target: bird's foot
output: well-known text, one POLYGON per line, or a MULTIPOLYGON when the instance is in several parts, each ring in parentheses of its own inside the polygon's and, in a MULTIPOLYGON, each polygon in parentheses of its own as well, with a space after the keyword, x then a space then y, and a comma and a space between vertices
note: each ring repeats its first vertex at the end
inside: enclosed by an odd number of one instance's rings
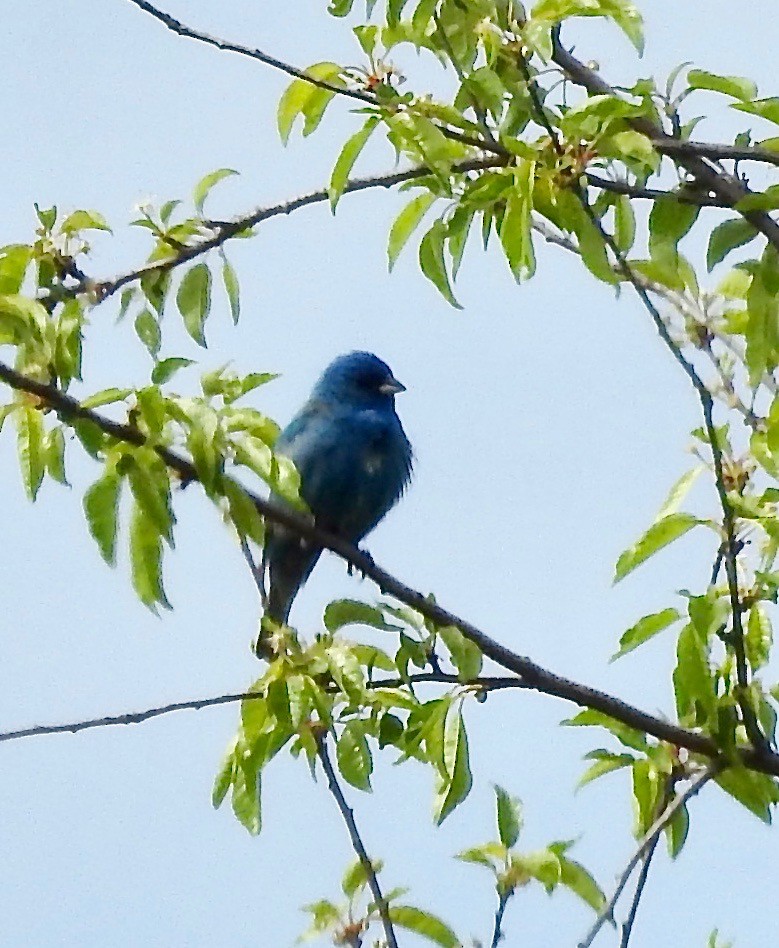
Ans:
MULTIPOLYGON (((367 550, 358 547, 358 550, 362 557, 366 560, 369 567, 375 567, 375 562, 371 554, 367 550)), ((362 579, 366 579, 366 571, 350 563, 347 568, 348 573, 351 577, 356 571, 362 579)))

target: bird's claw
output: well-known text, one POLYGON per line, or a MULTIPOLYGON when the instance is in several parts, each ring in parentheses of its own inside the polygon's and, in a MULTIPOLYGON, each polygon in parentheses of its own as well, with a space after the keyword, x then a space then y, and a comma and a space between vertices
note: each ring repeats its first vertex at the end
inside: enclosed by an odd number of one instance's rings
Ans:
MULTIPOLYGON (((347 571, 349 576, 353 575, 355 571, 359 574, 362 579, 365 579, 367 574, 365 570, 359 567, 349 563, 347 567, 347 571)), ((367 562, 368 567, 375 567, 375 562, 372 556, 368 551, 358 547, 358 551, 367 562)))

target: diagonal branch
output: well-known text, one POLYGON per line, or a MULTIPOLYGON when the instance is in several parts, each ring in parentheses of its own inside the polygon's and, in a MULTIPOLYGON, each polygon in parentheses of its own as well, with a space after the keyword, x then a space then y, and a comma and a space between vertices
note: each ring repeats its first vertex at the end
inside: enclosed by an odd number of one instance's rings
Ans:
POLYGON ((389 906, 382 892, 374 865, 367 853, 354 818, 353 812, 346 800, 335 773, 326 744, 326 733, 318 738, 318 755, 327 779, 328 787, 336 802, 346 826, 355 852, 366 874, 367 880, 381 919, 385 934, 388 948, 399 948, 390 916, 389 906))
MULTIPOLYGON (((0 732, 0 743, 34 737, 67 733, 74 734, 81 731, 110 726, 140 724, 157 717, 184 710, 197 710, 264 697, 261 692, 237 692, 212 697, 175 702, 138 711, 54 725, 37 725, 10 731, 0 732)), ((454 674, 430 672, 420 672, 404 678, 393 678, 379 679, 366 683, 366 688, 392 688, 423 683, 435 683, 464 686, 483 693, 528 687, 519 677, 481 676, 465 684, 454 674)))
MULTIPOLYGON (((320 189, 278 204, 258 208, 247 214, 226 222, 213 223, 214 235, 197 243, 187 246, 181 251, 168 258, 154 261, 115 277, 97 281, 86 277, 68 291, 72 295, 91 293, 100 303, 126 286, 150 274, 167 272, 224 245, 228 240, 264 221, 277 216, 286 216, 299 209, 330 200, 328 189, 320 189)), ((343 194, 353 193, 374 188, 390 188, 402 183, 429 175, 431 170, 423 165, 402 171, 350 180, 344 188, 343 194)), ((453 165, 452 174, 461 174, 501 165, 503 160, 496 158, 466 160, 453 165)))
MULTIPOLYGON (((339 537, 320 528, 308 518, 246 490, 247 495, 261 515, 287 528, 295 534, 335 553, 360 573, 369 578, 386 594, 395 598, 439 626, 454 626, 479 647, 483 654, 522 679, 524 687, 586 707, 592 708, 660 740, 719 761, 720 751, 715 741, 704 734, 681 727, 645 712, 616 697, 592 687, 558 675, 541 666, 528 657, 515 653, 470 622, 458 616, 406 584, 376 564, 372 557, 339 537)), ((0 363, 0 379, 14 389, 31 393, 56 410, 64 420, 86 419, 117 440, 141 446, 147 443, 144 434, 133 426, 108 419, 92 409, 85 408, 75 399, 53 386, 44 384, 0 363)), ((779 756, 767 747, 754 747, 737 749, 737 758, 747 768, 779 776, 779 756)), ((192 462, 171 449, 157 445, 155 449, 166 465, 186 483, 200 481, 192 462)))
POLYGON ((377 103, 374 95, 354 89, 349 89, 314 77, 296 67, 258 49, 245 46, 228 40, 222 39, 190 27, 145 0, 130 0, 128 1, 160 22, 170 30, 180 36, 196 40, 221 50, 231 52, 254 59, 295 78, 300 79, 316 87, 372 105, 377 103))
POLYGON ((613 894, 599 914, 586 936, 579 944, 577 948, 590 948, 599 931, 606 922, 612 920, 615 907, 629 879, 638 863, 645 857, 653 843, 655 843, 665 828, 670 823, 677 811, 701 790, 720 768, 715 764, 701 771, 693 778, 685 791, 673 799, 658 817, 643 837, 638 846, 620 875, 613 894))
MULTIPOLYGON (((657 150, 672 157, 693 176, 700 186, 713 194, 735 210, 739 202, 750 193, 737 178, 714 167, 707 158, 691 149, 679 150, 678 140, 666 134, 663 128, 646 118, 641 117, 627 120, 635 130, 649 137, 657 150)), ((587 90, 590 95, 604 95, 617 96, 616 91, 596 72, 572 55, 562 44, 558 27, 553 32, 553 46, 552 59, 563 71, 571 81, 587 90)), ((768 213, 754 210, 740 212, 756 229, 765 235, 773 246, 779 249, 779 225, 768 213)))

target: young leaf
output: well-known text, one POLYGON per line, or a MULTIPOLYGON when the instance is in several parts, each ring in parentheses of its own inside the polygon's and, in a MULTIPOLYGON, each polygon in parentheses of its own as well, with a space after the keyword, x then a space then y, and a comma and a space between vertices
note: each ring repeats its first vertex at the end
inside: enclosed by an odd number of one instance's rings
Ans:
POLYGON ((400 253, 413 232, 419 224, 427 211, 436 200, 437 196, 429 191, 425 191, 415 197, 404 207, 395 220, 390 231, 387 250, 388 254, 389 270, 391 271, 400 253))
POLYGON ((202 215, 205 201, 212 188, 220 181, 229 176, 233 176, 239 173, 231 168, 222 168, 205 175, 197 184, 193 192, 193 201, 197 210, 198 214, 202 215))
POLYGON ((227 258, 223 256, 222 276, 225 289, 230 307, 233 324, 237 326, 240 316, 240 288, 237 274, 234 268, 227 258))
MULTIPOLYGON (((278 129, 282 142, 286 145, 293 125, 296 119, 300 114, 304 114, 312 99, 316 94, 325 91, 302 79, 295 79, 281 96, 277 113, 277 121, 278 129)), ((338 80, 342 70, 336 63, 328 62, 320 62, 309 67, 305 72, 313 78, 334 83, 338 80)))
POLYGON ((334 213, 346 185, 352 169, 356 161, 379 121, 378 116, 370 116, 360 130, 348 139, 339 155, 332 172, 328 190, 331 208, 334 213))
POLYGON ((323 620, 328 631, 332 633, 349 624, 357 624, 369 626, 384 631, 398 631, 398 626, 387 623, 382 612, 377 608, 356 600, 346 599, 331 601, 325 609, 323 620))
POLYGON ((158 603, 165 608, 171 608, 164 591, 162 583, 162 547, 160 534, 156 525, 142 506, 136 502, 133 506, 130 527, 130 558, 133 587, 141 601, 153 611, 158 603))
POLYGON ((206 347, 206 342, 203 329, 210 308, 211 298, 211 275, 207 264, 202 263, 194 266, 187 272, 182 280, 177 293, 177 304, 182 316, 186 328, 189 334, 197 344, 206 347))
POLYGON ((614 583, 618 582, 657 552, 683 535, 702 521, 690 514, 682 513, 674 513, 664 517, 653 524, 639 540, 620 555, 616 565, 614 583))
POLYGON ((253 835, 258 835, 261 829, 261 777, 257 760, 253 754, 240 752, 240 745, 235 754, 236 765, 233 777, 232 808, 235 815, 241 824, 253 835))
POLYGON ((725 791, 767 824, 771 823, 771 807, 779 802, 779 786, 775 778, 768 775, 747 770, 739 766, 731 766, 715 777, 717 784, 725 791))
POLYGON ((237 742, 233 741, 227 751, 214 781, 212 792, 212 805, 216 810, 220 807, 232 783, 233 776, 235 765, 234 758, 236 743, 237 742))
POLYGON ((419 261, 422 271, 438 289, 449 304, 458 309, 462 308, 453 295, 444 259, 444 241, 446 234, 446 226, 442 219, 438 219, 422 239, 419 249, 419 261))
POLYGON ((151 381, 157 385, 161 385, 167 382, 181 369, 193 364, 193 360, 181 357, 171 357, 161 361, 155 365, 151 375, 151 381))
POLYGON ((121 480, 114 467, 109 467, 104 473, 85 493, 83 504, 89 530, 98 545, 102 557, 110 566, 115 564, 118 506, 121 480))
POLYGON ((451 705, 444 720, 442 758, 446 776, 439 780, 434 806, 434 819, 438 825, 467 797, 472 785, 472 778, 469 761, 467 734, 462 716, 461 705, 451 705))
POLYGON ((389 915, 393 924, 412 932, 443 948, 461 948, 461 943, 453 931, 442 920, 427 912, 411 906, 401 905, 390 905, 389 910, 389 915))
POLYGON ((64 460, 65 456, 65 440, 62 428, 58 426, 50 430, 46 436, 44 451, 46 470, 53 479, 65 486, 69 486, 66 476, 64 460))
POLYGON ((24 405, 14 414, 17 428, 17 442, 19 462, 25 491, 30 500, 35 500, 43 478, 46 466, 43 417, 40 411, 32 406, 24 405))
POLYGON ((497 816, 497 822, 500 841, 507 849, 511 849, 517 842, 522 824, 521 805, 518 799, 511 797, 501 786, 495 785, 497 816))
POLYGON ((338 740, 337 749, 337 760, 340 772, 347 781, 358 789, 365 791, 371 791, 370 778, 373 767, 372 757, 365 734, 365 724, 359 720, 353 720, 346 725, 338 740))
POLYGON ((709 272, 733 250, 750 242, 758 235, 754 227, 742 217, 736 219, 725 221, 717 225, 710 234, 707 252, 707 268, 709 272))
POLYGON ((668 608, 656 613, 645 616, 623 634, 620 640, 618 651, 611 657, 610 661, 614 661, 631 651, 671 625, 681 617, 675 608, 668 608))
POLYGON ((533 190, 535 170, 535 162, 526 160, 521 162, 517 170, 515 186, 509 191, 506 203, 506 208, 499 229, 500 241, 512 272, 517 280, 528 278, 535 272, 535 258, 532 239, 531 220, 531 212, 533 205, 533 190))
POLYGON ((745 101, 754 99, 757 94, 757 86, 752 80, 734 76, 724 76, 698 69, 691 69, 688 74, 687 79, 690 88, 714 91, 745 101))
POLYGON ((134 325, 136 333, 141 341, 149 352, 153 359, 155 360, 161 345, 161 332, 158 320, 148 308, 144 308, 136 317, 134 325))

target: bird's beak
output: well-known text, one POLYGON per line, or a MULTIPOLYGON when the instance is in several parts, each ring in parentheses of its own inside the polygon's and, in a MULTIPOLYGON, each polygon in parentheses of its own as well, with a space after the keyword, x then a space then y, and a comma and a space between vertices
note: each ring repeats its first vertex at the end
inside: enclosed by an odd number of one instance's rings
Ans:
POLYGON ((384 395, 394 395, 406 391, 406 387, 394 377, 391 377, 379 387, 379 392, 384 395))

